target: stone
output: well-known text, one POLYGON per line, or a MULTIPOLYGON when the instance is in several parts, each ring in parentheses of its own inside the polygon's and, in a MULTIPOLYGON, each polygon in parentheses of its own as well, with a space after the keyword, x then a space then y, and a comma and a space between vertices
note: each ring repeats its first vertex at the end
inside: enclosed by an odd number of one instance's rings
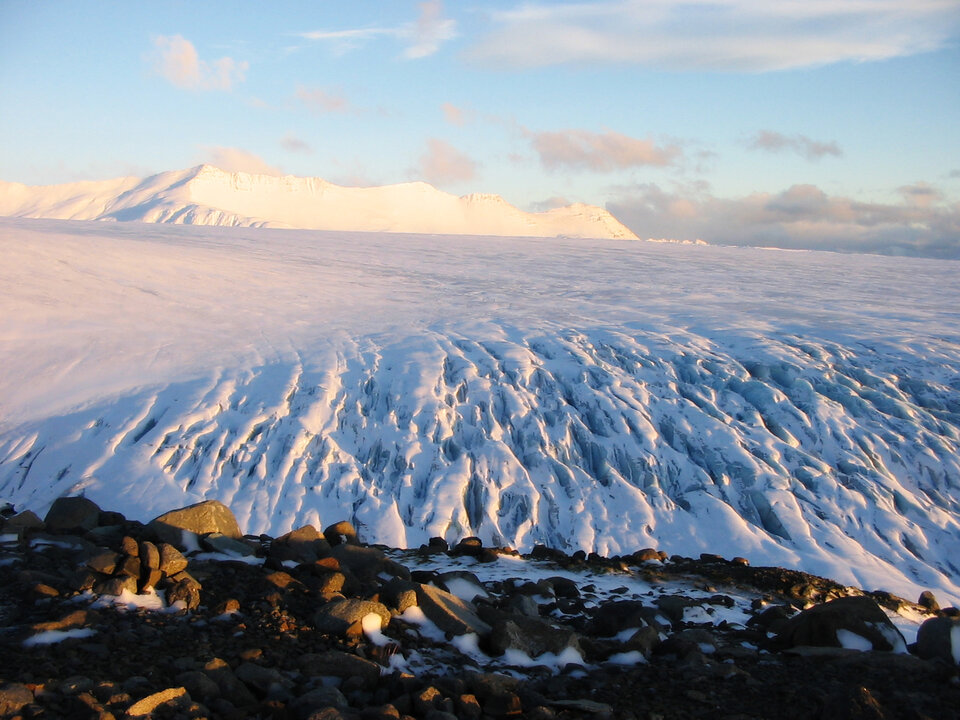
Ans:
POLYGON ((93 588, 94 593, 99 595, 120 596, 126 591, 132 594, 136 594, 138 589, 138 578, 124 575, 108 578, 95 584, 93 588))
POLYGON ((346 582, 346 576, 340 572, 327 572, 323 573, 314 573, 304 578, 303 582, 312 592, 324 595, 335 593, 340 593, 343 589, 346 582))
POLYGON ((139 557, 125 556, 119 560, 115 573, 119 575, 127 576, 137 578, 141 575, 141 567, 139 557))
POLYGON ((130 556, 138 557, 140 545, 136 539, 128 535, 122 537, 120 544, 120 553, 130 556))
POLYGON ((568 578, 559 576, 547 578, 547 581, 552 587, 557 598, 567 598, 572 599, 580 597, 580 592, 576 582, 568 578))
POLYGON ((472 536, 463 539, 455 546, 451 552, 452 555, 457 556, 462 555, 476 557, 480 555, 483 549, 482 541, 477 536, 472 536))
POLYGON ((200 606, 200 591, 202 588, 199 582, 190 577, 184 577, 171 585, 166 591, 166 599, 169 606, 179 602, 183 603, 186 610, 193 610, 200 606))
POLYGON ((144 541, 139 544, 138 553, 142 569, 155 570, 159 570, 161 561, 159 549, 155 544, 149 541, 144 541))
POLYGON ((920 595, 917 604, 932 612, 940 611, 940 606, 934 594, 929 590, 925 590, 920 595))
POLYGON ((171 577, 185 570, 188 566, 188 561, 176 547, 167 543, 161 543, 158 547, 160 558, 159 570, 166 576, 171 577))
POLYGON ((351 544, 356 545, 360 544, 357 532, 353 525, 347 521, 340 521, 329 526, 323 532, 324 537, 331 546, 337 546, 343 544, 351 544))
POLYGON ((255 555, 254 549, 248 544, 242 540, 233 538, 219 532, 213 532, 202 537, 201 541, 203 546, 213 552, 236 555, 244 557, 255 555))
POLYGON ((380 599, 389 607, 401 614, 411 607, 418 605, 417 594, 417 583, 399 578, 393 578, 381 587, 380 599))
POLYGON ((960 618, 950 617, 934 617, 926 620, 920 627, 918 631, 916 645, 916 654, 922 659, 940 659, 952 664, 960 664, 960 618))
POLYGON ((270 546, 270 557, 281 561, 290 560, 300 563, 311 563, 330 554, 330 543, 311 525, 305 525, 275 539, 270 546))
POLYGON ((99 523, 101 510, 95 503, 85 497, 60 497, 53 502, 44 519, 44 523, 47 529, 53 531, 87 531, 96 527, 99 523))
POLYGON ((152 520, 148 525, 148 530, 162 542, 166 542, 182 550, 188 549, 198 541, 198 537, 212 533, 220 533, 230 538, 240 540, 242 534, 234 516, 227 506, 215 500, 206 501, 168 512, 152 520))
POLYGON ((386 574, 392 577, 399 577, 410 580, 410 573, 405 567, 390 559, 379 548, 347 544, 341 544, 332 548, 331 557, 339 562, 341 568, 350 571, 362 584, 379 586, 381 574, 386 574))
POLYGON ((444 632, 456 635, 462 635, 468 633, 475 633, 481 636, 487 636, 492 628, 478 616, 474 604, 466 602, 447 592, 433 586, 419 584, 416 589, 418 604, 426 616, 444 632))
POLYGON ((365 616, 372 613, 380 616, 383 628, 389 624, 391 617, 390 611, 382 603, 370 601, 353 599, 343 599, 329 602, 318 608, 314 617, 314 623, 318 631, 340 636, 347 634, 355 624, 360 623, 365 616))
POLYGON ((219 686, 203 671, 196 670, 190 670, 181 673, 175 677, 175 682, 183 686, 191 697, 207 703, 221 696, 219 686))
POLYGON ((4 683, 0 685, 0 716, 14 715, 25 706, 34 702, 34 697, 32 692, 25 685, 18 683, 4 683))
POLYGON ((660 597, 656 601, 656 605, 670 620, 673 624, 677 624, 683 621, 684 612, 686 608, 700 605, 701 601, 696 600, 682 595, 665 595, 660 597))
POLYGON ((344 679, 357 677, 365 688, 371 689, 377 686, 381 673, 381 666, 374 662, 341 651, 331 650, 320 653, 310 653, 300 656, 298 663, 300 670, 306 675, 314 677, 322 677, 326 676, 344 679))
POLYGON ((110 551, 103 551, 86 560, 86 567, 96 572, 107 575, 113 574, 116 569, 120 556, 118 553, 110 551))
POLYGON ((283 685, 287 684, 284 678, 280 672, 274 668, 266 667, 249 662, 246 662, 238 666, 235 672, 236 677, 250 687, 260 692, 261 694, 266 695, 273 685, 283 685))
POLYGON ((235 705, 239 707, 254 705, 257 701, 255 697, 251 692, 235 674, 228 663, 220 658, 214 658, 204 665, 203 671, 218 687, 223 698, 227 698, 235 705))
POLYGON ((149 715, 155 711, 159 706, 174 703, 179 704, 185 701, 189 704, 190 698, 184 687, 173 687, 152 694, 136 702, 127 709, 127 715, 130 717, 139 717, 149 715))
POLYGON ((873 650, 898 651, 907 649, 904 638, 875 601, 867 597, 843 597, 808 609, 789 619, 778 633, 774 642, 782 647, 812 646, 825 647, 844 647, 844 635, 849 632, 870 643, 873 650))
POLYGON ((319 687, 303 694, 291 702, 289 706, 297 718, 306 719, 314 712, 326 708, 334 708, 338 710, 344 710, 348 709, 348 703, 342 692, 334 687, 319 687))
POLYGON ((510 649, 516 649, 534 658, 548 652, 558 655, 569 649, 573 649, 582 656, 578 635, 571 630, 554 626, 540 619, 519 616, 504 617, 493 623, 488 642, 492 651, 499 655, 510 649))
POLYGON ((44 521, 32 511, 26 510, 3 520, 2 525, 3 531, 9 533, 18 532, 29 529, 43 529, 44 525, 44 521))

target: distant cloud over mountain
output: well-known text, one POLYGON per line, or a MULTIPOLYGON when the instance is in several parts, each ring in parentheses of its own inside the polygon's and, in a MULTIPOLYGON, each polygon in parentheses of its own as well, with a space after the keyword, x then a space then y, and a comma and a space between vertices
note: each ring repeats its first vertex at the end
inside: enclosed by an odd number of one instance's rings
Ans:
POLYGON ((152 58, 154 71, 178 87, 191 90, 212 90, 229 91, 235 84, 243 81, 249 65, 246 61, 237 61, 230 57, 224 57, 209 62, 200 59, 196 49, 192 43, 179 35, 159 36, 154 39, 155 53, 152 58))
POLYGON ((600 133, 579 129, 532 132, 526 133, 543 166, 552 170, 571 168, 605 172, 640 166, 670 166, 680 157, 681 151, 676 145, 658 146, 652 139, 636 139, 611 130, 600 133))

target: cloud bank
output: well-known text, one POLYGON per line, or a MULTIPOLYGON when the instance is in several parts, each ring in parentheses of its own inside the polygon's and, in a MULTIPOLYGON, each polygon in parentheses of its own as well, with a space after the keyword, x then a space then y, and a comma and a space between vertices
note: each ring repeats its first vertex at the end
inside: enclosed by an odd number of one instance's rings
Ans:
POLYGON ((153 67, 156 72, 177 87, 193 90, 212 90, 229 91, 235 84, 243 81, 249 65, 245 60, 239 62, 229 57, 225 57, 209 62, 200 59, 196 50, 192 43, 179 35, 172 36, 160 36, 154 39, 155 53, 153 60, 153 67))
POLYGON ((795 185, 780 193, 756 193, 742 198, 728 199, 715 197, 702 187, 690 187, 667 191, 654 183, 621 190, 620 197, 607 205, 607 209, 640 237, 666 237, 692 240, 698 238, 713 244, 823 250, 921 256, 960 260, 960 203, 944 204, 938 191, 924 182, 900 188, 903 203, 868 203, 831 195, 812 185, 795 185))
POLYGON ((543 166, 549 170, 576 169, 607 172, 642 166, 654 166, 663 167, 673 164, 681 155, 677 146, 657 146, 651 139, 637 139, 612 131, 599 133, 578 129, 567 130, 535 132, 527 131, 527 135, 543 166))
POLYGON ((816 141, 802 135, 787 136, 773 131, 761 130, 752 137, 746 144, 748 149, 770 152, 778 152, 787 151, 794 152, 809 160, 818 160, 825 156, 830 155, 838 157, 844 153, 836 142, 828 142, 816 141))
POLYGON ((596 2, 522 4, 511 10, 491 14, 492 30, 467 51, 467 57, 476 62, 505 69, 584 63, 638 64, 673 70, 765 71, 816 66, 845 61, 864 62, 916 54, 943 48, 960 26, 955 0, 785 0, 773 3, 756 0, 607 0, 596 2))

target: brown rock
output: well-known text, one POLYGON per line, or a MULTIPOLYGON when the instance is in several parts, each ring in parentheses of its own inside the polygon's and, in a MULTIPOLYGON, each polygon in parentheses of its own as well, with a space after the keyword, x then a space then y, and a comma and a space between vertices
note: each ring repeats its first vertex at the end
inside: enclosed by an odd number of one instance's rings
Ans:
POLYGON ((139 558, 141 565, 144 569, 155 570, 159 570, 161 560, 159 550, 154 543, 147 541, 142 541, 139 546, 139 558))
POLYGON ((176 687, 166 689, 148 696, 131 705, 127 710, 127 715, 131 717, 139 717, 149 715, 155 711, 159 706, 167 704, 178 704, 184 701, 190 703, 190 697, 184 687, 176 687))
POLYGON ((299 658, 298 663, 301 671, 306 675, 315 677, 324 676, 330 676, 345 679, 353 677, 359 678, 365 688, 370 689, 376 687, 380 679, 381 667, 374 662, 343 652, 333 650, 315 654, 304 654, 299 658))
POLYGON ((93 529, 99 524, 100 508, 89 499, 82 497, 62 497, 55 500, 44 519, 44 523, 49 530, 58 531, 78 530, 85 531, 93 529))
POLYGON ((139 554, 139 544, 136 539, 128 535, 121 538, 120 549, 121 553, 130 556, 137 557, 139 554))
POLYGON ((355 545, 359 544, 359 540, 357 532, 353 525, 347 521, 340 521, 326 528, 323 532, 325 538, 331 546, 343 544, 351 544, 355 545))
POLYGON ((117 553, 110 551, 103 551, 87 560, 86 566, 96 572, 107 575, 113 574, 121 557, 117 553))
POLYGON ((352 599, 344 599, 329 602, 319 608, 314 616, 314 624, 319 631, 337 635, 345 635, 355 623, 359 623, 368 614, 380 615, 382 627, 386 627, 390 621, 391 615, 389 610, 382 604, 378 602, 352 599))
POLYGON ((136 594, 138 587, 138 578, 131 576, 125 575, 123 576, 117 576, 106 579, 96 584, 93 589, 94 593, 99 595, 120 596, 125 591, 136 594))
POLYGON ((166 543, 161 543, 158 547, 160 561, 159 568, 164 575, 171 577, 185 570, 188 566, 188 561, 177 548, 170 544, 166 543))
POLYGON ((206 501, 163 514, 150 522, 148 528, 162 541, 186 550, 187 545, 198 541, 198 536, 214 533, 220 533, 235 540, 243 537, 235 518, 229 508, 218 501, 206 501), (185 532, 193 536, 184 537, 185 532))
POLYGON ((4 716, 16 713, 22 708, 35 700, 33 694, 25 685, 18 683, 4 683, 0 685, 0 715, 4 716))
POLYGON ((187 610, 193 610, 199 607, 201 584, 191 577, 184 577, 168 588, 166 592, 166 599, 168 604, 172 605, 177 602, 182 602, 187 610))
POLYGON ((482 636, 489 634, 491 627, 476 614, 476 610, 472 603, 468 603, 447 592, 435 587, 421 584, 417 588, 416 592, 419 606, 427 617, 439 627, 442 631, 456 635, 462 635, 468 633, 475 633, 482 636))

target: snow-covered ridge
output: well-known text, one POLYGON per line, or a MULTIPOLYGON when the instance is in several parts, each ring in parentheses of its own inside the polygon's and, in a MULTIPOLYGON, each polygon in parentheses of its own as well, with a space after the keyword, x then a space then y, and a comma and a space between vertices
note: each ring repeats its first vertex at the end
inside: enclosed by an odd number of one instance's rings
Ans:
POLYGON ((225 172, 208 164, 186 170, 162 173, 140 180, 134 178, 38 187, 0 182, 0 216, 84 220, 113 220, 205 225, 272 227, 331 230, 510 236, 609 238, 637 239, 635 235, 604 209, 580 204, 539 213, 522 212, 497 195, 474 194, 456 197, 422 182, 365 188, 337 186, 319 178, 283 177, 225 172))
POLYGON ((371 541, 409 547, 438 534, 452 540, 468 534, 527 550, 535 543, 614 554, 651 546, 682 554, 710 552, 801 569, 869 589, 882 587, 912 598, 924 587, 960 599, 960 399, 960 292, 948 268, 931 261, 809 253, 780 255, 775 266, 763 251, 660 244, 464 238, 453 247, 440 238, 356 235, 6 220, 0 223, 0 367, 0 498, 42 512, 58 494, 79 492, 140 520, 205 497, 229 503, 246 531, 278 534, 302 524, 351 518, 371 541))

